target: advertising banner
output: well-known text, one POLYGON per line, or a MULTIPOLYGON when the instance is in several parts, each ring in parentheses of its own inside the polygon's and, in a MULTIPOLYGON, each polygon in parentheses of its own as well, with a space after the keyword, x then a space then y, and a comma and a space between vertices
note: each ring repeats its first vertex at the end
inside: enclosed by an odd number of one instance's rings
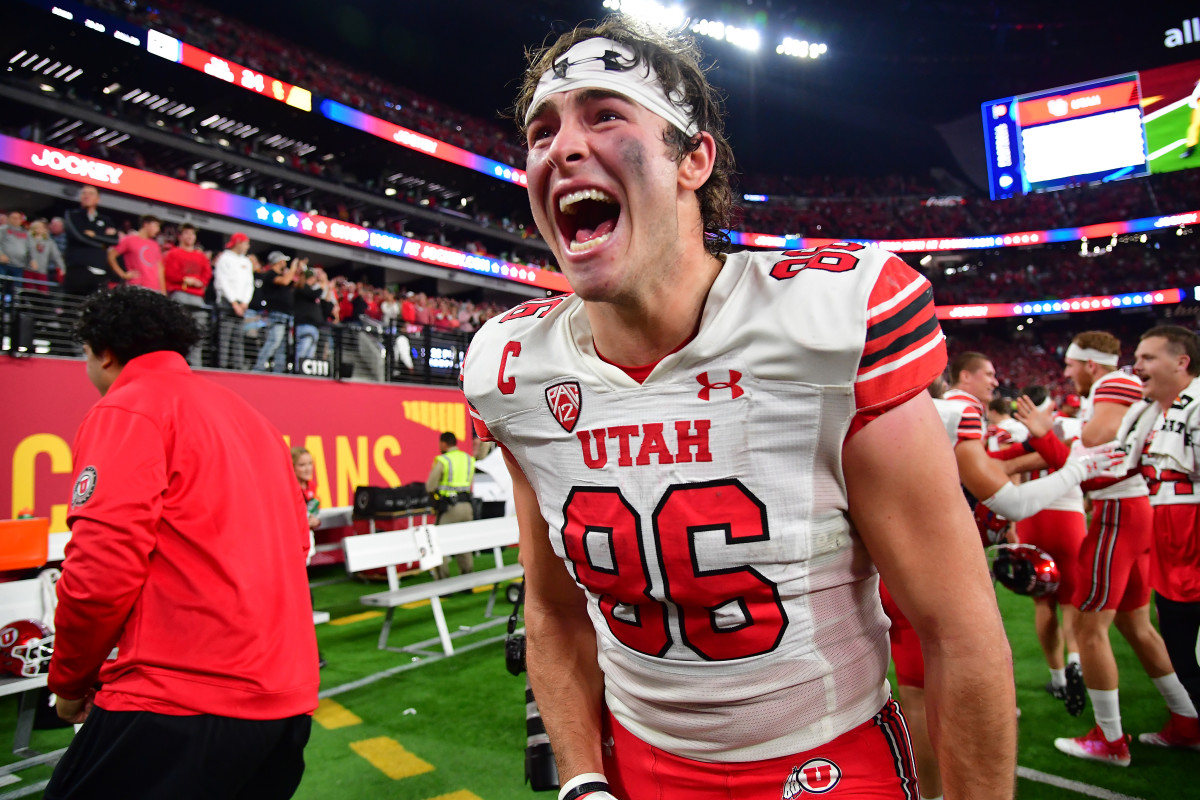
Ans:
MULTIPOLYGON (((267 416, 289 444, 307 447, 314 459, 317 494, 324 508, 352 505, 354 489, 358 485, 395 486, 425 479, 438 450, 438 436, 445 430, 468 442, 470 431, 466 401, 458 389, 341 382, 306 378, 201 370, 202 375, 236 392, 267 416)), ((66 531, 66 513, 74 478, 71 450, 78 426, 99 395, 87 378, 83 360, 44 358, 17 359, 0 357, 0 413, 7 422, 0 429, 0 518, 14 517, 26 510, 51 519, 51 532, 66 531)), ((246 464, 246 480, 253 480, 254 464, 246 464)))

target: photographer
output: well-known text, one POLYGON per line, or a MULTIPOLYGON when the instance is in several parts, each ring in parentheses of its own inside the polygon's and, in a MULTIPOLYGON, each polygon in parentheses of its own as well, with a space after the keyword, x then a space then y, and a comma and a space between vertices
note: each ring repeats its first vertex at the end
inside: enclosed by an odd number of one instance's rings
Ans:
POLYGON ((298 274, 293 292, 297 363, 303 360, 317 358, 317 345, 325 319, 321 303, 328 287, 328 281, 323 272, 305 269, 299 274, 299 268, 307 263, 307 259, 297 259, 296 266, 298 274))
POLYGON ((296 265, 289 265, 290 258, 278 250, 270 252, 267 258, 268 270, 263 275, 261 297, 264 304, 267 321, 265 340, 253 367, 254 371, 265 371, 269 360, 275 373, 285 372, 287 367, 287 334, 292 321, 294 302, 292 285, 296 272, 296 265))

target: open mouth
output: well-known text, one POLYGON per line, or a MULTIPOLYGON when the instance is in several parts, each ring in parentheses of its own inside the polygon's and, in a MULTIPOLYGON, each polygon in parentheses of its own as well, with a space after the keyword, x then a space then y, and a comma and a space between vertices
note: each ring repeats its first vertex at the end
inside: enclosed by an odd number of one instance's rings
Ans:
POLYGON ((569 193, 559 198, 556 220, 560 232, 566 242, 571 253, 583 253, 591 250, 609 239, 621 215, 621 207, 615 199, 604 191, 594 188, 588 188, 569 193))

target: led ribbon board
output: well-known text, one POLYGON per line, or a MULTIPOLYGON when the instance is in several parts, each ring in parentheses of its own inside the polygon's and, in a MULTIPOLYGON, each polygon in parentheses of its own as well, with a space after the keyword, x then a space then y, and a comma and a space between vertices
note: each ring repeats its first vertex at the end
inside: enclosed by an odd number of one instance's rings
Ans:
POLYGON ((329 99, 323 99, 319 105, 320 113, 331 120, 370 134, 390 142, 453 164, 460 165, 489 176, 524 187, 527 183, 526 172, 418 133, 329 99))
POLYGON ((25 0, 63 19, 74 22, 98 33, 105 34, 140 48, 144 42, 148 52, 273 99, 307 112, 312 111, 312 95, 309 90, 263 74, 183 42, 169 35, 130 24, 74 0, 25 0))
MULTIPOLYGON (((140 48, 143 43, 150 53, 307 112, 313 111, 313 96, 309 90, 266 75, 194 46, 159 31, 140 28, 72 0, 25 0, 30 4, 38 6, 63 19, 75 22, 98 32, 107 34, 140 48)), ((503 181, 524 187, 528 183, 524 171, 397 125, 325 98, 319 105, 320 114, 331 120, 365 132, 407 148, 478 172, 503 181)))
POLYGON ((154 201, 227 217, 304 236, 370 249, 433 265, 496 277, 557 292, 571 291, 566 279, 559 273, 482 256, 346 222, 216 190, 202 189, 195 184, 11 137, 0 135, 0 163, 97 186, 154 201))
POLYGON ((732 244, 771 249, 800 249, 824 246, 840 242, 852 242, 895 252, 913 252, 918 253, 1029 246, 1038 244, 1070 242, 1086 239, 1092 240, 1125 234, 1150 232, 1171 228, 1190 227, 1200 222, 1200 210, 1147 218, 1101 223, 1079 227, 960 237, 890 240, 842 239, 815 238, 748 232, 729 231, 732 244))
MULTIPOLYGON (((1176 288, 1124 294, 1003 303, 969 304, 936 306, 938 319, 977 319, 1087 312, 1179 303, 1188 295, 1188 291, 1176 288)), ((1199 294, 1200 287, 1196 287, 1199 294)))
POLYGON ((271 98, 306 112, 312 111, 312 95, 309 90, 268 76, 215 55, 155 30, 148 30, 147 35, 147 48, 150 53, 267 97, 271 98))

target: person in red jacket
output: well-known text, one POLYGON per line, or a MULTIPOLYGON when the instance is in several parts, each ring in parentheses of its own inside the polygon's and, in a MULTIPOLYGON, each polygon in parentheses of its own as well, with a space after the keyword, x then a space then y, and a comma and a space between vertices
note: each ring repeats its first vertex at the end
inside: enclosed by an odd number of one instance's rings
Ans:
POLYGON ((309 543, 306 509, 295 484, 290 455, 278 430, 238 395, 193 374, 184 358, 198 333, 188 312, 162 295, 127 286, 91 297, 84 306, 75 332, 83 344, 89 378, 103 396, 82 421, 73 447, 77 475, 67 519, 72 533, 58 590, 55 649, 48 677, 61 719, 83 724, 48 784, 45 798, 289 798, 300 782, 318 687, 317 655, 305 566, 309 543), (247 465, 253 465, 254 480, 246 480, 247 465))

